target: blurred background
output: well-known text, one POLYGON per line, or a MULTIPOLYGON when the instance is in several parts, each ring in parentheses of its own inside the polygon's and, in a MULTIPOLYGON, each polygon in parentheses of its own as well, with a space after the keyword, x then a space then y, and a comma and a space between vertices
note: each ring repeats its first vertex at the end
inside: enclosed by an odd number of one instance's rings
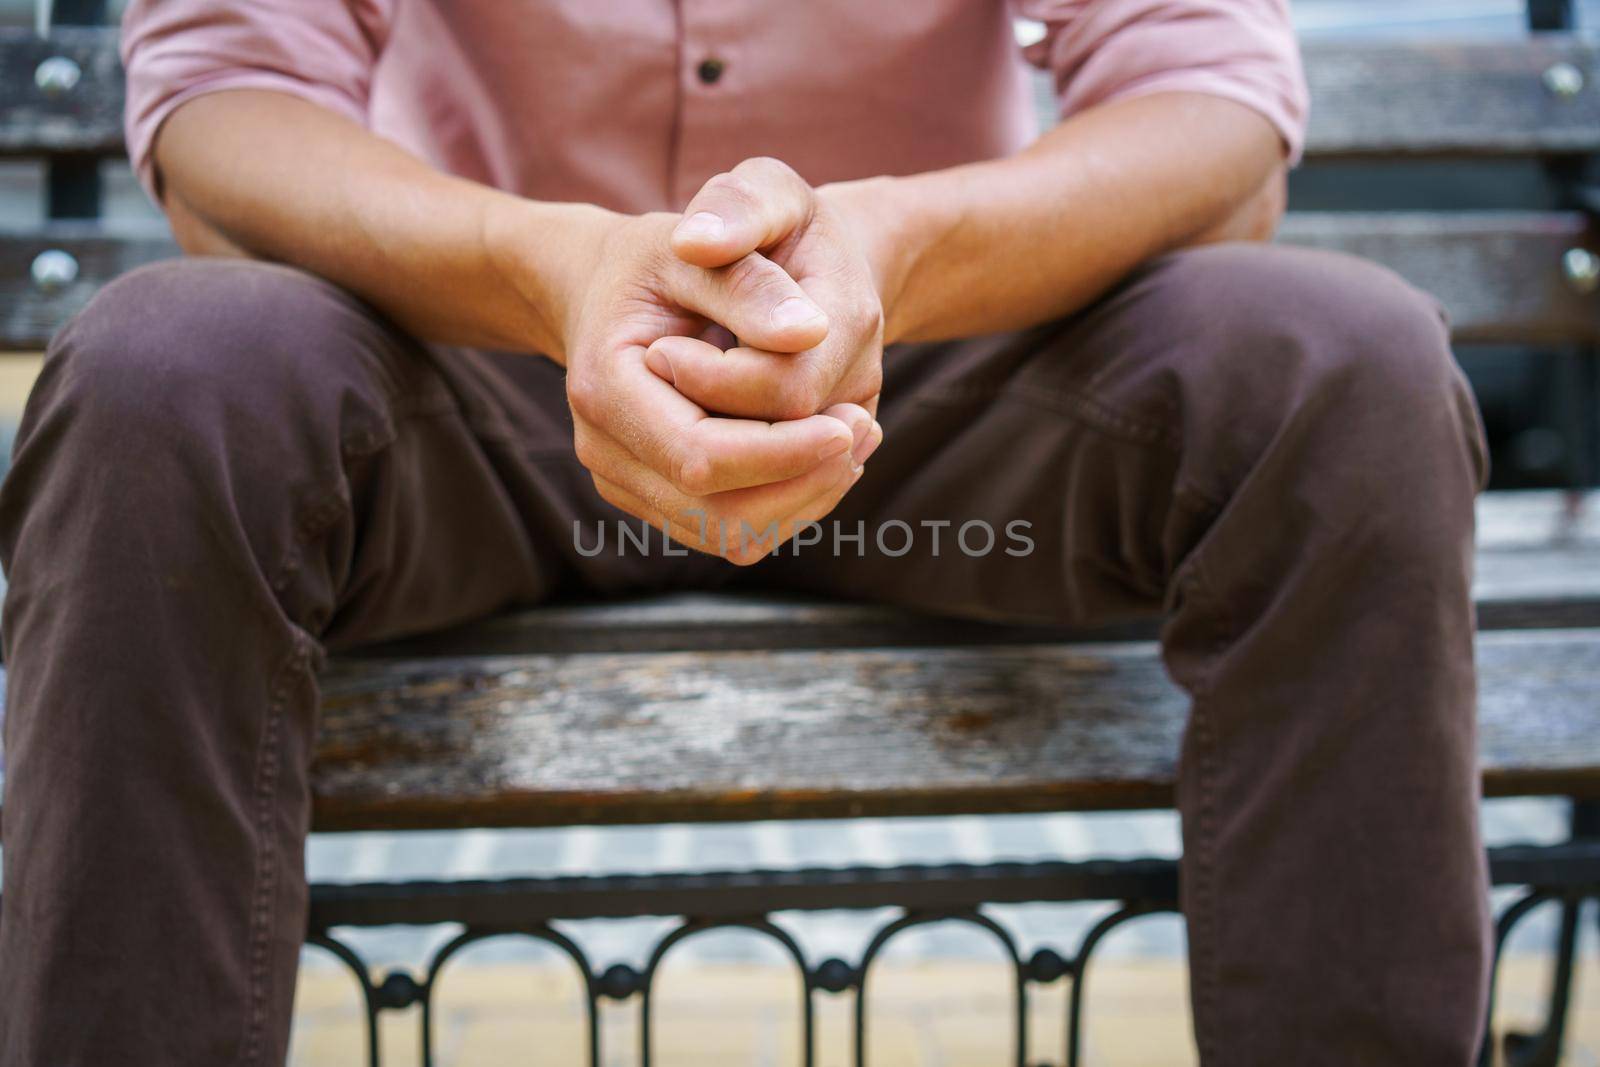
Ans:
MULTIPOLYGON (((649 872, 723 868, 1177 855, 1177 819, 1166 813, 880 820, 817 823, 313 836, 307 855, 313 881, 649 872)), ((873 1062, 930 1066, 1009 1063, 1010 987, 998 948, 979 933, 945 925, 897 939, 874 983, 873 1062)), ((659 1060, 671 1065, 778 1064, 793 1060, 798 980, 771 947, 752 934, 718 933, 696 938, 674 951, 663 975, 659 1060)), ((570 965, 537 947, 491 943, 466 951, 446 977, 440 998, 442 1064, 581 1063, 582 1002, 570 965)), ((1493 450, 1495 488, 1551 487, 1600 482, 1596 442, 1584 445, 1573 432, 1582 395, 1570 379, 1578 362, 1537 350, 1467 351, 1459 355, 1482 404, 1493 450)), ((1129 925, 1111 938, 1091 984, 1087 1052, 1097 1066, 1191 1063, 1181 923, 1164 915, 1129 925)), ((1549 204, 1546 180, 1535 163, 1385 165, 1381 172, 1351 164, 1306 166, 1291 178, 1291 204, 1298 209, 1523 209, 1549 204)), ((1523 0, 1292 0, 1303 35, 1367 34, 1520 36, 1525 33, 1523 0)), ((307 949, 292 1063, 300 1067, 361 1062, 361 1021, 355 988, 320 950, 307 949)), ((1066 949, 1109 905, 992 907, 989 912, 1015 932, 1025 954, 1042 945, 1066 949)), ((1536 1019, 1546 978, 1531 950, 1547 948, 1554 929, 1552 914, 1519 926, 1504 984, 1503 1019, 1536 1019)), ((854 958, 885 917, 881 912, 778 916, 817 957, 854 958)), ((1564 801, 1517 800, 1487 805, 1490 843, 1562 841, 1567 833, 1564 801)), ((617 961, 638 965, 668 921, 569 923, 566 929, 600 968, 617 961)), ((1568 1064, 1600 1064, 1600 985, 1593 923, 1587 923, 1568 1064)), ((379 966, 414 966, 457 931, 446 928, 347 931, 348 940, 379 966)), ((0 228, 36 223, 42 218, 42 169, 35 163, 0 162, 0 228)), ((6 453, 38 359, 0 357, 0 447, 6 453)), ((121 161, 104 165, 109 218, 158 218, 121 161)), ((846 1000, 818 1002, 824 1065, 845 1062, 846 1000)), ((1057 983, 1034 1006, 1039 1049, 1060 1049, 1065 983, 1057 983)), ((634 1006, 605 1006, 608 1055, 632 1063, 634 1006)), ((415 1012, 386 1021, 386 1052, 401 1064, 414 1043, 415 1012)), ((0 0, 0 25, 30 26, 39 18, 33 0, 0 0)), ((1580 27, 1600 28, 1600 0, 1583 0, 1580 27)), ((1018 37, 1029 41, 1038 28, 1019 22, 1018 37)))

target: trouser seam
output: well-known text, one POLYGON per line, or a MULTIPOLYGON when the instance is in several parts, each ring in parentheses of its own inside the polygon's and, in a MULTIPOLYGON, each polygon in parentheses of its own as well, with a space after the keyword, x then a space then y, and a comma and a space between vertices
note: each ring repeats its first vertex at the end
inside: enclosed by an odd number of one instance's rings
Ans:
MULTIPOLYGON (((261 731, 255 776, 256 798, 253 826, 256 837, 257 872, 252 898, 249 938, 249 1012, 242 1067, 259 1063, 265 1044, 270 946, 280 867, 276 837, 271 824, 277 812, 277 795, 282 767, 280 749, 282 723, 292 681, 299 672, 309 670, 321 654, 318 639, 290 620, 290 651, 273 675, 267 715, 261 731)), ((268 584, 274 593, 281 596, 303 563, 306 546, 332 526, 350 505, 342 484, 326 492, 296 517, 288 549, 268 584)), ((456 415, 458 409, 427 402, 426 397, 410 404, 391 397, 398 410, 377 428, 349 432, 339 442, 342 461, 360 461, 387 449, 398 437, 398 424, 408 420, 456 415)))
POLYGON ((256 879, 252 895, 249 943, 250 978, 248 1023, 242 1063, 246 1067, 261 1061, 267 1017, 267 984, 274 903, 278 894, 279 866, 276 837, 271 825, 277 810, 276 797, 281 769, 280 746, 281 723, 294 675, 308 668, 315 654, 315 641, 297 627, 291 631, 291 649, 274 674, 266 719, 261 730, 255 778, 255 808, 253 826, 256 837, 256 879))
POLYGON ((1195 854, 1190 857, 1189 913, 1185 919, 1191 926, 1191 941, 1198 939, 1203 946, 1203 959, 1191 962, 1197 1020, 1196 1035, 1202 1065, 1218 1063, 1217 1039, 1219 1000, 1221 984, 1216 879, 1217 809, 1215 789, 1217 742, 1210 706, 1215 671, 1235 631, 1225 603, 1213 593, 1199 557, 1190 556, 1186 572, 1176 580, 1188 583, 1194 593, 1207 602, 1218 618, 1219 634, 1209 645, 1200 671, 1188 681, 1191 703, 1189 728, 1194 732, 1197 767, 1185 767, 1185 773, 1196 775, 1198 806, 1194 818, 1195 854))

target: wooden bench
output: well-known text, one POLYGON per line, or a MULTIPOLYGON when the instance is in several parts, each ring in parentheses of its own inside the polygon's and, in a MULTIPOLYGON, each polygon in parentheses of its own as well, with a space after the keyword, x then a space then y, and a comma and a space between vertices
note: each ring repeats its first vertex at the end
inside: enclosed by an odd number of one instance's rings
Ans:
MULTIPOLYGON (((858 605, 693 596, 612 604, 555 606, 341 658, 324 675, 324 724, 313 776, 317 830, 560 825, 1169 807, 1185 703, 1161 672, 1150 625, 1088 631, 978 624, 858 605)), ((683 937, 717 925, 745 925, 780 938, 814 991, 855 991, 858 1060, 865 1023, 865 970, 888 937, 912 924, 952 918, 990 928, 1018 963, 1018 1064, 1024 1059, 1026 991, 1074 976, 1067 1062, 1077 1063, 1084 970, 1096 943, 1118 921, 1176 905, 1176 867, 1169 859, 1109 862, 724 873, 314 887, 310 939, 350 964, 367 1002, 374 1064, 380 1011, 420 1004, 429 1047, 432 978, 461 946, 511 931, 551 942, 574 956, 589 993, 591 1051, 598 1057, 597 999, 643 995, 647 1046, 650 983, 661 954, 683 937), (1018 900, 1114 900, 1124 904, 1069 955, 1043 949, 1025 960, 979 905, 1018 900), (859 961, 812 961, 765 917, 777 909, 904 907, 859 961), (550 920, 650 914, 685 917, 644 969, 593 966, 550 920), (417 974, 376 975, 331 931, 340 925, 464 922, 467 927, 417 974)), ((1309 160, 1538 159, 1562 191, 1562 207, 1521 211, 1290 213, 1281 239, 1368 255, 1439 295, 1452 314, 1457 342, 1553 344, 1589 360, 1600 337, 1600 250, 1576 162, 1600 151, 1600 51, 1577 36, 1552 32, 1517 42, 1312 41, 1306 55, 1316 100, 1309 160)), ((1496 883, 1529 887, 1502 919, 1502 933, 1537 904, 1555 900, 1564 912, 1548 1024, 1511 1044, 1519 1066, 1551 1062, 1559 1049, 1578 905, 1600 887, 1600 672, 1600 523, 1559 494, 1491 494, 1482 501, 1479 581, 1483 782, 1486 794, 1577 797, 1571 842, 1499 849, 1491 859, 1496 883)), ((122 81, 111 33, 97 27, 57 25, 48 37, 0 31, 0 156, 48 160, 49 219, 43 227, 0 231, 0 350, 35 350, 111 276, 176 251, 164 230, 98 220, 98 162, 121 154, 122 81)), ((57 21, 97 6, 58 1, 57 21)), ((808 995, 803 1029, 807 1064, 813 1041, 808 995)))

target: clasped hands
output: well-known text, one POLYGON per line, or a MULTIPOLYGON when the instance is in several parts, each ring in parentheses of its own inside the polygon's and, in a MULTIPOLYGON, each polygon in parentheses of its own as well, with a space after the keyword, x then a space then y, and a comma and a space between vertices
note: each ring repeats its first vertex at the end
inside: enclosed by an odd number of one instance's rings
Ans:
POLYGON ((757 562, 803 526, 826 517, 855 483, 883 434, 875 419, 882 376, 883 308, 864 243, 839 207, 778 160, 757 158, 708 180, 681 215, 613 216, 566 326, 569 403, 574 417, 576 454, 606 501, 662 530, 681 544, 743 564, 757 562))

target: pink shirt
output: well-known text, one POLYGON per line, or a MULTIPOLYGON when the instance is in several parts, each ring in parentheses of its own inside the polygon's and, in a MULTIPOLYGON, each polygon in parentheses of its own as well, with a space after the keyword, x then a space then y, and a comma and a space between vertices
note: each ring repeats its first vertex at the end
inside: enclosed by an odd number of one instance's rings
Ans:
POLYGON ((132 0, 125 15, 122 50, 128 76, 127 129, 130 153, 147 187, 152 186, 151 144, 163 120, 182 102, 212 90, 245 87, 286 91, 347 115, 450 172, 536 199, 591 202, 619 210, 679 209, 708 177, 754 155, 777 155, 814 183, 879 174, 911 173, 1013 153, 1038 135, 1027 63, 1051 70, 1064 115, 1116 98, 1173 90, 1214 94, 1248 105, 1269 118, 1297 158, 1308 101, 1285 0, 578 0, 132 0), (1044 23, 1044 38, 1023 50, 1016 42, 1015 15, 1044 23))

